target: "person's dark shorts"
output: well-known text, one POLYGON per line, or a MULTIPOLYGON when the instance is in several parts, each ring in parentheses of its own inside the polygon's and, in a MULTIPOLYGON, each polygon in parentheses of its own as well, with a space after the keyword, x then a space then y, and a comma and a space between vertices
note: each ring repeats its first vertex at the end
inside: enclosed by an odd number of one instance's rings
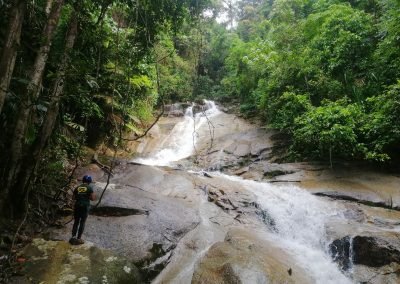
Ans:
POLYGON ((77 218, 86 218, 88 217, 89 209, 87 206, 76 206, 74 210, 74 217, 77 218))

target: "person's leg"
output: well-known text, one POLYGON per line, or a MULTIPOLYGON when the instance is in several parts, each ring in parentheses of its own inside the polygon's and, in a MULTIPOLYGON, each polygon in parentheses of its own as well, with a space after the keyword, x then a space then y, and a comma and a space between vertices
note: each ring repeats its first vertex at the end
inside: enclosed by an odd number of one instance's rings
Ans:
POLYGON ((80 220, 78 232, 78 239, 81 239, 81 237, 83 233, 85 227, 85 223, 88 216, 88 209, 83 207, 80 213, 80 220))
POLYGON ((83 233, 85 227, 85 223, 87 218, 87 215, 83 216, 80 219, 80 221, 78 233, 78 239, 81 239, 81 237, 83 233))
POLYGON ((78 230, 78 227, 80 219, 79 213, 77 209, 78 208, 75 208, 74 213, 74 222, 72 230, 72 238, 75 238, 78 230))

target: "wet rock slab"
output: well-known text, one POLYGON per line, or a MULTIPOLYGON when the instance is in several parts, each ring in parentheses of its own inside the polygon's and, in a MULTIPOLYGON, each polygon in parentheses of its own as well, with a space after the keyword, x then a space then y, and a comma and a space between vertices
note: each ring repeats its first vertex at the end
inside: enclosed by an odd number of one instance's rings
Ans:
POLYGON ((243 229, 232 229, 227 235, 224 241, 214 244, 200 261, 193 275, 192 283, 291 283, 312 283, 315 281, 307 276, 307 272, 297 266, 291 258, 284 251, 270 243, 254 231, 250 233, 243 229))
MULTIPOLYGON (((172 249, 182 237, 200 223, 195 201, 196 196, 188 198, 189 191, 195 191, 192 180, 187 176, 178 175, 173 171, 164 170, 148 166, 127 165, 114 176, 119 184, 110 184, 103 197, 101 204, 88 217, 83 238, 94 243, 99 247, 112 250, 137 262, 155 258, 152 249, 155 244, 160 245, 165 253, 172 249)), ((70 236, 72 222, 68 227, 56 232, 56 238, 67 240, 70 236)), ((96 195, 100 196, 105 184, 95 183, 96 195)))
POLYGON ((331 197, 335 199, 353 201, 372 206, 383 207, 400 210, 400 192, 399 188, 400 182, 400 177, 390 174, 373 172, 352 167, 342 167, 335 169, 325 169, 321 171, 309 171, 302 177, 300 186, 315 194, 323 196, 331 197))
POLYGON ((343 271, 351 272, 352 276, 357 282, 364 283, 400 283, 400 233, 393 231, 389 231, 379 227, 372 223, 366 223, 358 224, 350 222, 347 224, 333 224, 329 227, 328 232, 333 238, 329 246, 330 253, 333 259, 343 271))
POLYGON ((72 246, 66 242, 62 241, 48 241, 41 239, 34 239, 31 244, 24 248, 24 250, 20 253, 19 258, 24 260, 22 270, 24 277, 16 278, 14 283, 143 283, 140 273, 134 264, 129 260, 110 251, 99 249, 89 242, 79 246, 72 246))
POLYGON ((392 232, 369 232, 365 231, 354 236, 346 236, 342 238, 334 240, 330 245, 330 249, 334 259, 340 261, 345 264, 343 268, 347 269, 350 267, 350 264, 360 264, 372 267, 380 267, 395 262, 400 264, 400 233, 392 232), (345 263, 347 261, 350 263, 345 263))
MULTIPOLYGON (((152 167, 137 165, 125 165, 119 169, 113 179, 119 183, 110 186, 101 205, 88 220, 84 237, 102 247, 106 247, 129 257, 144 266, 152 267, 150 272, 156 274, 170 262, 155 281, 159 283, 189 283, 193 276, 193 283, 314 283, 314 279, 309 279, 306 272, 297 266, 290 257, 272 243, 256 235, 250 226, 267 226, 270 232, 274 232, 274 220, 254 202, 254 196, 243 190, 232 181, 215 177, 196 177, 185 172, 165 167, 152 167), (197 256, 205 254, 204 258, 200 261, 193 274, 193 267, 197 256), (206 207, 200 197, 201 193, 207 197, 206 207), (235 226, 247 227, 241 230, 230 230, 235 226), (226 229, 231 231, 223 242, 226 229)), ((216 121, 211 118, 215 130, 212 138, 208 127, 197 129, 199 136, 196 156, 179 163, 192 167, 195 159, 199 168, 216 169, 249 179, 281 183, 294 182, 313 193, 338 199, 343 196, 352 203, 340 201, 358 207, 349 211, 346 219, 361 223, 367 223, 373 227, 356 224, 342 224, 335 234, 330 234, 335 247, 335 259, 344 270, 353 271, 353 281, 371 283, 400 283, 398 276, 398 245, 396 239, 379 230, 395 229, 398 224, 383 214, 378 216, 370 210, 366 213, 356 208, 364 206, 355 202, 362 200, 394 206, 400 205, 398 186, 400 179, 374 173, 344 169, 328 169, 326 165, 312 165, 304 163, 277 164, 271 161, 272 142, 270 133, 231 115, 221 114, 216 121)), ((145 154, 157 150, 180 117, 164 117, 142 142, 131 147, 138 153, 145 154)), ((62 233, 69 238, 70 227, 62 233)))

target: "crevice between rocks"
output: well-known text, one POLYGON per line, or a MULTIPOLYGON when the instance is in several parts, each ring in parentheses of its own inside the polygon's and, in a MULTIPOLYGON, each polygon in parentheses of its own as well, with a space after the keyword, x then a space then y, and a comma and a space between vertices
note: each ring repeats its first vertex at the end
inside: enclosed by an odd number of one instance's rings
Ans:
POLYGON ((376 207, 383 208, 391 210, 400 211, 400 207, 396 206, 390 205, 384 202, 375 202, 367 200, 358 199, 350 196, 344 195, 339 194, 335 192, 329 193, 331 192, 317 192, 312 194, 323 197, 328 197, 337 200, 342 200, 347 201, 354 202, 372 207, 376 207))
POLYGON ((135 215, 149 215, 149 211, 145 210, 129 208, 116 207, 108 206, 104 206, 100 207, 96 207, 91 209, 91 215, 99 216, 104 217, 121 217, 135 215))

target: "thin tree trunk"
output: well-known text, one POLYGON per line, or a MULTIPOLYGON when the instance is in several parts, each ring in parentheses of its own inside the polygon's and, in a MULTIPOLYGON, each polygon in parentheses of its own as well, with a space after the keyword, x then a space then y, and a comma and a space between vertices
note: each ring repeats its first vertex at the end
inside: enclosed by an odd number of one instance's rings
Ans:
MULTIPOLYGON (((100 25, 100 27, 102 27, 104 21, 103 21, 107 11, 112 2, 112 0, 105 0, 102 4, 100 14, 96 23, 96 27, 99 23, 100 25)), ((98 80, 100 71, 101 61, 102 48, 103 47, 99 46, 98 57, 97 61, 96 74, 96 80, 98 80)))
POLYGON ((1 114, 5 99, 13 73, 18 48, 20 43, 20 39, 23 20, 26 9, 26 0, 17 0, 14 4, 10 11, 10 16, 7 31, 5 37, 5 42, 1 52, 0 63, 0 114, 1 114))
POLYGON ((96 26, 101 23, 102 25, 104 17, 109 7, 112 3, 112 0, 106 0, 102 2, 100 13, 98 18, 96 22, 96 26))
MULTIPOLYGON (((41 155, 47 143, 53 132, 59 112, 59 108, 60 100, 64 90, 65 82, 65 75, 69 65, 70 58, 70 54, 74 46, 78 31, 78 19, 75 12, 71 18, 68 31, 66 37, 66 41, 64 50, 61 61, 58 67, 56 79, 51 90, 50 104, 48 110, 40 131, 28 154, 24 160, 23 167, 18 176, 16 187, 12 195, 14 205, 22 205, 26 204, 25 200, 29 194, 30 182, 33 175, 40 160, 41 155)), ((24 212, 23 208, 19 208, 16 212, 24 212)))
POLYGON ((14 130, 11 141, 12 141, 10 149, 10 158, 8 164, 7 179, 5 189, 7 195, 11 187, 13 187, 16 181, 16 177, 20 169, 23 156, 23 149, 26 130, 28 126, 29 119, 33 102, 36 100, 39 93, 39 86, 41 82, 48 57, 53 37, 58 24, 64 0, 56 0, 53 5, 42 33, 42 44, 36 57, 32 71, 32 74, 26 92, 21 100, 21 103, 19 107, 19 112, 16 121, 14 130))
POLYGON ((51 11, 54 0, 47 0, 45 11, 46 15, 49 15, 51 11))

